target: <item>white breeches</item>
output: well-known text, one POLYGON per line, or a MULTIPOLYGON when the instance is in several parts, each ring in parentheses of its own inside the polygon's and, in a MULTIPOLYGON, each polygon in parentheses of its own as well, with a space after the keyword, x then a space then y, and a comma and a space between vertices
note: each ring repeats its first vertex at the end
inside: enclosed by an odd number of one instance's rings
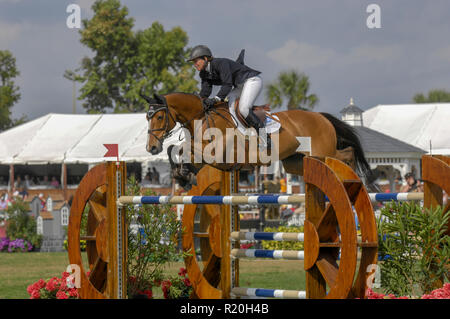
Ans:
POLYGON ((248 115, 250 110, 253 106, 255 101, 258 97, 261 92, 263 87, 263 83, 262 78, 258 75, 248 79, 242 84, 235 88, 229 93, 228 98, 228 104, 234 108, 234 104, 236 99, 240 97, 239 108, 240 112, 245 119, 248 115))

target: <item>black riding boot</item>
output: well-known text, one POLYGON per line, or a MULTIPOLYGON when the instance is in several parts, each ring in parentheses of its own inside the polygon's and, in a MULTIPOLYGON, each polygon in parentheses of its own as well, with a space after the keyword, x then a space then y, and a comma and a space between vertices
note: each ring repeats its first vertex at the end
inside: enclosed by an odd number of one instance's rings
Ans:
MULTIPOLYGON (((248 124, 256 130, 258 135, 259 135, 259 129, 265 127, 265 124, 256 116, 252 110, 250 110, 248 115, 245 120, 246 120, 248 124)), ((271 146, 271 142, 270 135, 266 133, 266 138, 262 137, 265 142, 266 142, 267 146, 267 148, 270 148, 271 146)))

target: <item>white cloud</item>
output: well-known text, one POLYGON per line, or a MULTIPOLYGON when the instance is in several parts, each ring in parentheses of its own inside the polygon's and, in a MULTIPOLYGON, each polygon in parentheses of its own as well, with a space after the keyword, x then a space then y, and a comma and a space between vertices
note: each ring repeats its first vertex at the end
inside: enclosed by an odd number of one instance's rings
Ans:
POLYGON ((0 21, 0 47, 5 47, 9 46, 10 43, 19 37, 23 28, 23 25, 19 24, 11 24, 5 23, 0 21))
POLYGON ((343 56, 344 61, 350 64, 355 63, 383 62, 393 61, 401 57, 402 51, 401 47, 398 45, 387 45, 383 46, 367 45, 363 45, 351 49, 349 53, 343 56))
POLYGON ((306 43, 301 43, 291 39, 286 42, 282 47, 268 52, 268 56, 275 61, 284 66, 295 67, 303 69, 304 68, 317 67, 329 63, 332 59, 336 58, 336 54, 335 50, 322 48, 318 46, 306 43))
MULTIPOLYGON (((313 68, 332 64, 334 65, 347 66, 362 63, 387 62, 391 62, 396 60, 402 56, 402 48, 398 45, 386 45, 380 46, 364 44, 356 47, 351 48, 346 52, 338 52, 334 50, 303 42, 300 43, 295 40, 290 39, 281 47, 268 52, 267 55, 273 60, 282 66, 302 69, 313 68)), ((447 49, 450 51, 450 47, 447 49)))
POLYGON ((435 58, 444 62, 450 62, 450 46, 445 46, 447 47, 440 48, 435 51, 432 55, 432 58, 435 58))

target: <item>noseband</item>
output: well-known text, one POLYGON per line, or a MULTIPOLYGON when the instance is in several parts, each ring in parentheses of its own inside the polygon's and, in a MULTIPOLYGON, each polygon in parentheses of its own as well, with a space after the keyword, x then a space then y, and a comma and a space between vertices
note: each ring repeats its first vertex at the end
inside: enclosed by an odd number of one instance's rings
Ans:
POLYGON ((169 116, 176 124, 176 122, 173 116, 169 111, 169 109, 168 105, 162 104, 150 104, 146 115, 147 121, 151 121, 154 116, 159 112, 163 111, 165 115, 165 123, 163 127, 155 129, 148 129, 148 134, 154 136, 157 141, 162 145, 164 140, 172 134, 168 131, 169 121, 169 116), (164 133, 162 137, 158 137, 154 132, 158 132, 159 131, 164 131, 164 133))

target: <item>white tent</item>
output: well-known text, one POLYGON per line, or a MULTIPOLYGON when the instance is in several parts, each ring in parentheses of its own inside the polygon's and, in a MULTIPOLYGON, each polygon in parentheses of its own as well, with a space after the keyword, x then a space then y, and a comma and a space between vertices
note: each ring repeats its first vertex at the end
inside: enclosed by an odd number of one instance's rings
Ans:
POLYGON ((422 149, 427 152, 430 152, 430 142, 432 149, 432 153, 437 154, 450 155, 450 104, 446 103, 437 103, 433 104, 416 104, 394 105, 379 105, 363 112, 363 124, 364 126, 395 138, 422 149))
POLYGON ((164 143, 164 149, 162 153, 156 156, 149 154, 145 148, 148 126, 144 113, 131 114, 111 114, 81 115, 49 114, 4 132, 0 133, 0 164, 16 164, 79 163, 97 163, 109 159, 103 157, 107 150, 102 144, 119 144, 119 159, 142 162, 147 161, 168 161, 166 148, 173 143, 178 144, 182 130, 177 130, 175 134, 164 143))

